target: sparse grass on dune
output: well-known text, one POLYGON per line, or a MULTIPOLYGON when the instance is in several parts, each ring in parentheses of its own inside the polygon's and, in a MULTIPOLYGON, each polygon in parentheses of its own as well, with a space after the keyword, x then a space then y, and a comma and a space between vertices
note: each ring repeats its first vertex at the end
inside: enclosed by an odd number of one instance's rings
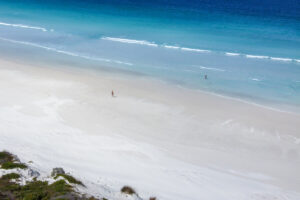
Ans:
POLYGON ((16 173, 8 173, 10 174, 6 174, 2 176, 2 179, 8 179, 6 180, 16 179, 20 178, 20 175, 16 173))
POLYGON ((25 164, 21 163, 16 163, 8 161, 8 162, 3 163, 1 166, 2 169, 16 169, 14 168, 26 169, 27 167, 25 164))
POLYGON ((129 195, 136 194, 135 190, 129 186, 124 186, 121 190, 122 193, 129 194, 129 195))
MULTIPOLYGON (((10 181, 10 178, 1 176, 0 181, 0 199, 28 200, 56 200, 60 199, 69 200, 73 199, 80 200, 97 200, 96 198, 92 197, 87 198, 75 192, 74 188, 70 185, 64 180, 60 180, 53 182, 55 183, 50 184, 46 181, 35 180, 28 182, 23 186, 16 183, 10 181)), ((15 175, 12 176, 16 177, 15 175)))
MULTIPOLYGON (((18 182, 14 181, 18 179, 22 176, 19 174, 14 172, 3 175, 0 179, 0 199, 3 200, 76 200, 99 200, 94 197, 86 197, 82 195, 75 191, 73 186, 69 185, 66 180, 70 183, 72 183, 84 186, 84 184, 70 175, 64 174, 59 174, 54 178, 56 179, 60 176, 65 179, 58 180, 50 184, 46 181, 39 181, 36 177, 29 181, 24 185, 20 185, 18 182)), ((0 168, 5 170, 12 169, 27 169, 28 166, 20 162, 17 157, 10 153, 3 150, 0 154, 0 168)))
POLYGON ((15 157, 10 153, 5 151, 1 151, 3 152, 0 152, 0 164, 2 164, 6 162, 10 162, 9 161, 11 162, 15 160, 15 157))
POLYGON ((17 158, 17 157, 10 153, 5 151, 1 151, 3 152, 0 152, 0 164, 2 169, 14 169, 16 168, 25 169, 28 167, 24 164, 19 162, 17 158))
MULTIPOLYGON (((53 171, 60 171, 57 175, 52 175, 54 182, 50 184, 48 181, 42 181, 37 179, 37 177, 34 177, 25 182, 25 185, 23 185, 18 182, 23 175, 14 172, 3 175, 0 178, 0 200, 100 200, 92 196, 87 198, 85 194, 80 194, 76 189, 76 185, 69 185, 72 184, 80 185, 86 187, 83 183, 72 176, 64 173, 63 168, 54 168, 53 171), (60 176, 64 179, 57 180, 60 176)), ((27 169, 32 170, 31 168, 23 163, 21 163, 17 157, 10 153, 3 150, 0 154, 0 162, 1 168, 5 170, 10 169, 15 169, 17 168, 22 170, 27 169)), ((130 195, 136 195, 138 198, 138 195, 134 189, 129 186, 124 186, 121 190, 122 193, 130 195)), ((155 196, 150 198, 149 200, 156 200, 155 196)), ((109 200, 105 198, 101 198, 101 200, 109 200)))
POLYGON ((59 177, 62 177, 66 179, 69 183, 77 184, 83 186, 85 185, 80 181, 74 178, 73 176, 65 174, 58 174, 53 178, 56 179, 59 177))

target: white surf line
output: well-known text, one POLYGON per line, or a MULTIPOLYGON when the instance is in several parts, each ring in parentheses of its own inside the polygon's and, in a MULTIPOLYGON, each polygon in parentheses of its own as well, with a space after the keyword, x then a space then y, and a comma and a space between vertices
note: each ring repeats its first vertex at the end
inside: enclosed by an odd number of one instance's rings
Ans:
POLYGON ((195 67, 206 70, 219 71, 223 72, 227 70, 225 70, 221 69, 212 67, 206 67, 197 65, 193 65, 191 66, 195 67))
MULTIPOLYGON (((101 37, 102 40, 106 40, 111 41, 124 43, 131 44, 143 45, 147 46, 156 47, 161 47, 169 49, 179 50, 193 52, 205 53, 209 53, 212 52, 211 50, 201 49, 192 48, 176 46, 164 44, 162 45, 156 44, 155 42, 151 42, 144 40, 137 40, 125 38, 105 37, 101 37)), ((255 55, 238 53, 230 52, 222 52, 227 56, 242 56, 247 58, 256 59, 267 59, 277 61, 281 61, 290 62, 294 61, 300 63, 300 60, 298 59, 286 58, 275 57, 260 55, 255 55)))
POLYGON ((230 56, 240 56, 242 54, 237 53, 227 52, 225 52, 225 55, 230 56))
POLYGON ((270 57, 268 56, 254 55, 246 54, 245 57, 248 58, 252 58, 263 59, 267 59, 270 57))
POLYGON ((300 62, 300 60, 296 59, 289 58, 273 57, 269 56, 255 55, 245 54, 245 57, 248 58, 264 59, 267 59, 275 61, 290 62, 294 62, 292 61, 299 62, 300 62))
POLYGON ((260 79, 256 78, 251 78, 251 80, 255 81, 259 81, 257 82, 262 81, 260 79))
POLYGON ((162 47, 170 49, 176 49, 184 51, 199 52, 212 52, 209 50, 199 49, 183 47, 168 45, 159 45, 153 42, 151 42, 144 40, 138 40, 123 38, 105 37, 100 38, 103 40, 107 40, 117 42, 132 44, 144 45, 148 46, 157 47, 162 47))
POLYGON ((144 45, 156 47, 158 47, 158 45, 152 42, 149 42, 145 40, 135 40, 131 39, 119 38, 107 37, 103 37, 100 39, 106 40, 118 42, 125 43, 133 44, 144 45))
POLYGON ((113 63, 129 65, 130 66, 134 65, 132 63, 124 62, 116 60, 105 59, 103 58, 98 58, 82 55, 76 54, 71 52, 60 50, 54 48, 48 47, 33 43, 21 41, 13 40, 5 38, 0 37, 0 40, 6 41, 14 43, 26 45, 35 47, 40 48, 51 51, 67 55, 75 57, 78 57, 90 60, 100 61, 113 63))
POLYGON ((163 45, 164 48, 175 49, 180 49, 180 47, 176 46, 167 45, 163 45))
MULTIPOLYGON (((271 60, 282 61, 289 62, 294 60, 290 58, 286 58, 274 57, 270 57, 271 60)), ((296 59, 295 60, 296 62, 296 59)))
POLYGON ((247 58, 256 59, 267 59, 275 61, 290 62, 294 62, 292 61, 299 63, 300 63, 300 59, 284 58, 279 57, 275 57, 260 55, 243 54, 237 53, 225 52, 225 55, 228 56, 243 56, 247 58))
POLYGON ((160 46, 168 49, 172 49, 186 51, 194 52, 207 53, 211 52, 210 50, 200 49, 190 48, 177 46, 167 45, 162 45, 160 46))
POLYGON ((200 49, 189 48, 183 47, 179 49, 183 50, 181 51, 186 51, 199 52, 207 52, 207 53, 212 51, 208 50, 200 49))
MULTIPOLYGON (((41 27, 31 26, 20 24, 12 24, 1 22, 0 21, 0 25, 5 26, 9 26, 13 27, 22 28, 31 29, 40 30, 44 32, 48 31, 47 30, 46 28, 41 27)), ((53 29, 50 30, 53 32, 53 29)))
POLYGON ((176 46, 168 45, 162 45, 162 47, 170 49, 173 49, 185 51, 199 52, 203 53, 208 52, 212 52, 209 50, 199 49, 189 48, 176 46))

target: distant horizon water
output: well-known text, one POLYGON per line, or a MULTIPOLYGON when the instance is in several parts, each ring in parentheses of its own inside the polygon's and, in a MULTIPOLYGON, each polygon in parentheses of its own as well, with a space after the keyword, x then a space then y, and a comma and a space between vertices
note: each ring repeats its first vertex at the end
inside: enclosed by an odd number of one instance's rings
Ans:
POLYGON ((95 61, 113 68, 136 72, 171 82, 185 87, 207 91, 257 103, 265 102, 272 105, 287 105, 300 107, 300 5, 296 0, 279 1, 275 0, 254 1, 238 0, 192 0, 187 2, 182 0, 169 1, 165 0, 146 1, 130 0, 121 1, 91 0, 84 1, 70 0, 62 2, 55 0, 38 1, 34 0, 15 1, 0 1, 0 42, 8 42, 18 45, 25 45, 35 48, 40 48, 61 54, 95 61), (203 79, 206 74, 208 79, 203 79))

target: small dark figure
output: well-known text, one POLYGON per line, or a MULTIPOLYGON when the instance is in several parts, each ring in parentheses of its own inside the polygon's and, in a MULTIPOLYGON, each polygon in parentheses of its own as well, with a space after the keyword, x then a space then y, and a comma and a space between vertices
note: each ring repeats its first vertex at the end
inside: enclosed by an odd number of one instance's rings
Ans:
POLYGON ((111 93, 112 97, 114 97, 114 93, 113 89, 111 93))
POLYGON ((204 77, 205 81, 207 79, 207 75, 205 75, 204 77))

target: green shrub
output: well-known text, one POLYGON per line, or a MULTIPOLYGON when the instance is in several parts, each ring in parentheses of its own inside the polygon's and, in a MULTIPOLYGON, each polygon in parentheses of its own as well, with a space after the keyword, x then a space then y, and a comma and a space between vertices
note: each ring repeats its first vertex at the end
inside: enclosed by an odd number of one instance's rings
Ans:
MULTIPOLYGON (((94 197, 86 197, 86 196, 74 191, 73 187, 67 183, 67 182, 84 186, 82 182, 69 175, 65 174, 59 174, 54 178, 56 179, 60 176, 65 179, 55 181, 54 183, 50 184, 46 181, 38 181, 36 177, 31 181, 26 182, 25 186, 10 180, 21 178, 20 174, 14 173, 10 173, 0 177, 0 200, 8 200, 10 199, 17 200, 66 200, 70 199, 91 200, 100 200, 94 197)), ((0 165, 2 169, 12 169, 16 168, 25 169, 28 167, 23 163, 17 161, 16 157, 8 152, 2 151, 0 154, 0 165)), ((104 198, 103 198, 103 200, 108 200, 104 198)))
POLYGON ((0 152, 0 164, 2 164, 9 161, 12 162, 14 160, 14 156, 8 152, 4 151, 0 152))
POLYGON ((60 180, 53 183, 49 185, 47 181, 31 181, 26 183, 26 185, 22 186, 14 182, 10 182, 10 180, 2 177, 0 179, 0 191, 3 193, 8 194, 16 200, 46 200, 55 199, 55 197, 58 197, 67 194, 73 194, 80 199, 78 195, 74 193, 72 186, 68 185, 64 180, 60 180))
POLYGON ((24 164, 20 163, 14 163, 10 161, 3 163, 1 166, 2 169, 11 169, 18 168, 25 169, 28 167, 24 164))
POLYGON ((22 197, 19 199, 26 200, 35 200, 46 199, 44 200, 50 199, 54 197, 60 196, 73 191, 72 187, 65 182, 64 180, 60 180, 53 183, 49 185, 47 181, 35 181, 29 182, 21 188, 21 190, 19 193, 19 197, 22 197))
POLYGON ((124 186, 121 190, 122 193, 131 194, 129 195, 136 194, 135 190, 128 186, 124 186))
POLYGON ((57 193, 64 194, 67 192, 71 192, 72 191, 72 187, 69 185, 63 180, 58 180, 60 181, 57 181, 53 183, 50 185, 49 186, 50 189, 57 193))
POLYGON ((16 179, 20 178, 20 175, 16 173, 10 173, 8 174, 4 175, 3 174, 2 179, 12 180, 10 179, 16 179))
POLYGON ((84 186, 84 184, 80 181, 74 178, 73 176, 65 174, 58 174, 53 178, 56 179, 60 176, 64 178, 70 183, 76 184, 84 186))

